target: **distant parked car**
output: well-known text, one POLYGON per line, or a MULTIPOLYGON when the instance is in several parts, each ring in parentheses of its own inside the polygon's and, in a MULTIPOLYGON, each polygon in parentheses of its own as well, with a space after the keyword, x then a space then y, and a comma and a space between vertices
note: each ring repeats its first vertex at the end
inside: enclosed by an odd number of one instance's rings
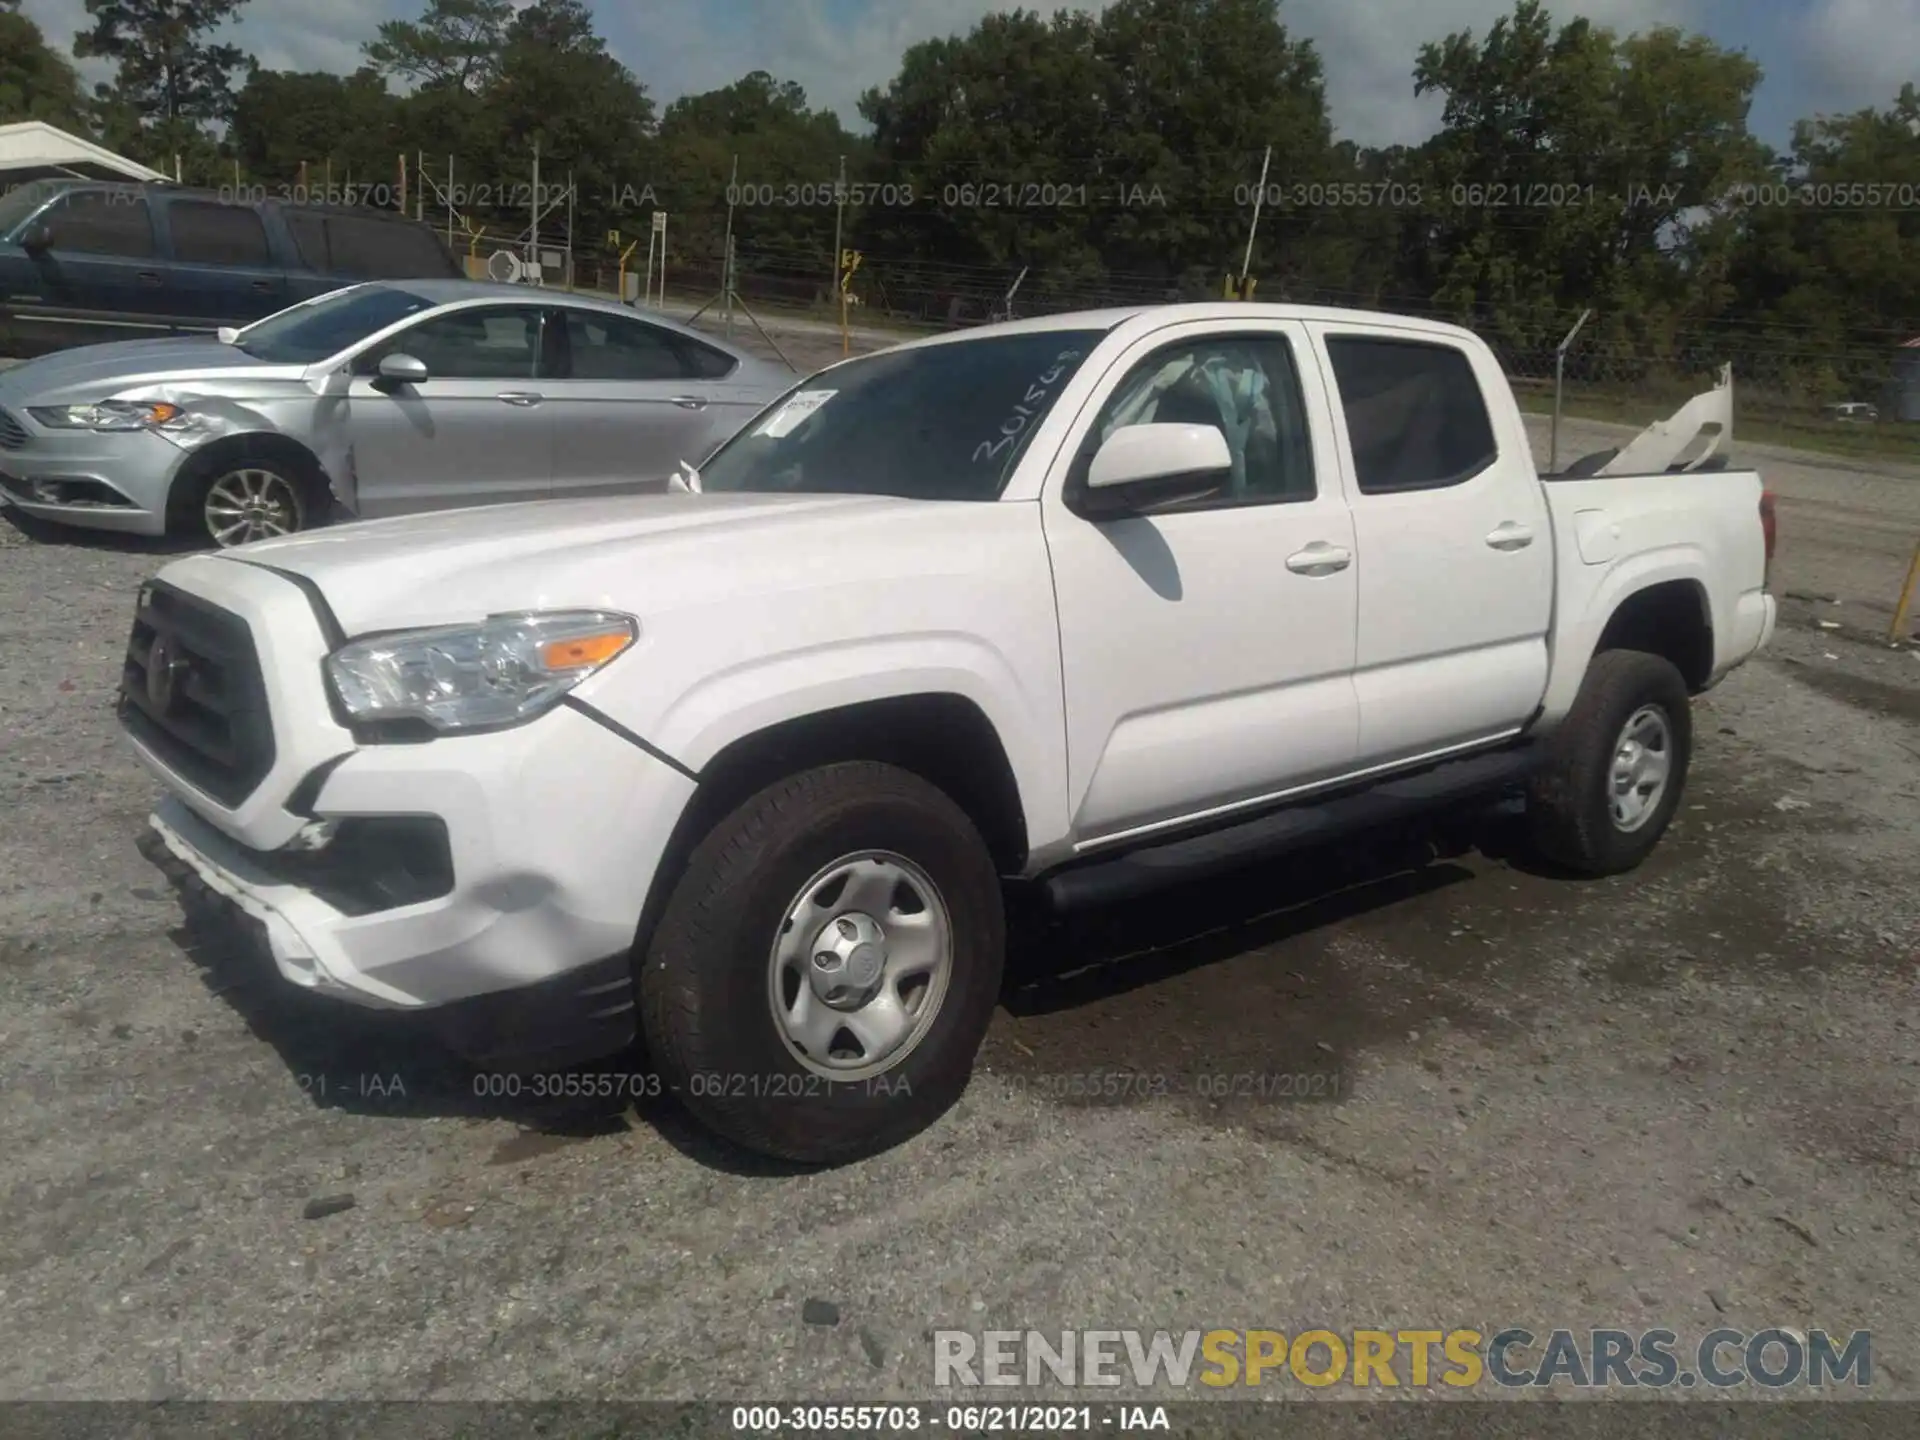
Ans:
POLYGON ((372 517, 445 507, 662 488, 682 461, 695 464, 795 381, 790 373, 686 328, 606 300, 483 282, 441 281, 367 283, 320 297, 234 332, 90 346, 42 357, 0 372, 0 497, 36 518, 140 534, 203 533, 222 547, 305 529, 327 518, 336 499, 353 515, 372 517))
POLYGON ((1843 423, 1871 423, 1879 421, 1879 412, 1874 405, 1863 402, 1842 402, 1823 406, 1823 415, 1830 420, 1843 423))
POLYGON ((0 354, 24 356, 72 345, 245 325, 291 305, 355 282, 375 279, 460 278, 464 272, 434 230, 392 211, 289 203, 243 191, 209 191, 158 185, 54 180, 31 182, 0 196, 0 354))

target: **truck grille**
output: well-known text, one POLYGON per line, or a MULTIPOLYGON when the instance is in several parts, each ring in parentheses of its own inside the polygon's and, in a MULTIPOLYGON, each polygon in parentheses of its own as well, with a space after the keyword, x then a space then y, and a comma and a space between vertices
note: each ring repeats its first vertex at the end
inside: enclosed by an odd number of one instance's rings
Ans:
POLYGON ((28 434, 21 422, 4 409, 0 409, 0 449, 15 450, 22 448, 27 442, 28 434))
POLYGON ((241 617, 157 580, 142 588, 123 669, 118 708, 122 725, 152 753, 189 782, 230 809, 244 801, 271 770, 275 756, 272 728, 261 672, 250 629, 241 617))

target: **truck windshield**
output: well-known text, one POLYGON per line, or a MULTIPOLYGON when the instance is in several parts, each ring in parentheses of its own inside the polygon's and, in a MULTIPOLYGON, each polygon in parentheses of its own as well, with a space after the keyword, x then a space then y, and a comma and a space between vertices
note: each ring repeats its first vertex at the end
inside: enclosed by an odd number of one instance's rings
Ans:
POLYGON ((431 307, 432 301, 401 288, 388 285, 362 285, 277 313, 243 329, 235 343, 245 353, 273 364, 311 364, 328 358, 400 320, 431 307))
POLYGON ((847 362, 811 378, 777 401, 710 457, 700 470, 701 490, 867 494, 938 500, 996 500, 1036 427, 1105 332, 1059 329, 987 336, 879 354, 847 362))

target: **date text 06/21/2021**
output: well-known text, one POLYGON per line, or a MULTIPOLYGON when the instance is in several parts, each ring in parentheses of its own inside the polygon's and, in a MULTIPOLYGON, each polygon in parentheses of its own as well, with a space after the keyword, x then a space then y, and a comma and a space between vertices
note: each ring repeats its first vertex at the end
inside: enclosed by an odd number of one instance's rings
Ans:
POLYGON ((995 1404, 931 1405, 908 1404, 742 1405, 731 1407, 730 1424, 735 1433, 768 1435, 837 1434, 907 1435, 925 1431, 971 1435, 990 1433, 1069 1434, 1103 1431, 1170 1431, 1172 1425, 1164 1405, 1004 1403, 995 1404))
MULTIPOLYGON (((1339 1071, 1214 1071, 1176 1072, 1091 1069, 1059 1072, 988 1071, 1004 1087, 1057 1102, 1122 1103, 1171 1098, 1196 1098, 1216 1103, 1230 1101, 1306 1102, 1338 1099, 1347 1093, 1348 1078, 1339 1071)), ((475 1071, 468 1082, 476 1098, 516 1100, 585 1099, 642 1101, 680 1090, 655 1072, 617 1072, 588 1069, 547 1073, 475 1071)), ((809 1073, 741 1073, 699 1072, 688 1078, 685 1088, 696 1096, 807 1100, 835 1094, 911 1095, 913 1082, 906 1075, 887 1075, 855 1080, 840 1080, 809 1073)), ((306 1073, 296 1077, 301 1090, 318 1103, 403 1101, 409 1098, 409 1082, 400 1072, 306 1073)))

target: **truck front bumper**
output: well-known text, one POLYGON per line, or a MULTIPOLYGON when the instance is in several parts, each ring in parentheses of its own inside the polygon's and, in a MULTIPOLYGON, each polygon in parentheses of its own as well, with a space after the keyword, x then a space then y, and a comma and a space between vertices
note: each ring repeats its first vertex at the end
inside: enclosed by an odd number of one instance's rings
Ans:
MULTIPOLYGON (((226 558, 197 557, 168 568, 176 589, 246 621, 257 650, 272 744, 258 749, 260 780, 222 786, 192 767, 151 723, 127 728, 133 750, 169 792, 154 811, 143 851, 173 879, 245 917, 286 983, 367 1008, 428 1014, 471 1059, 548 1060, 569 1048, 607 1054, 632 1036, 630 957, 641 914, 675 825, 695 787, 690 776, 584 706, 564 704, 517 728, 408 743, 359 743, 331 714, 320 671, 327 641, 303 594, 284 577, 226 558)), ((230 659, 233 694, 246 692, 239 662, 230 659)))

